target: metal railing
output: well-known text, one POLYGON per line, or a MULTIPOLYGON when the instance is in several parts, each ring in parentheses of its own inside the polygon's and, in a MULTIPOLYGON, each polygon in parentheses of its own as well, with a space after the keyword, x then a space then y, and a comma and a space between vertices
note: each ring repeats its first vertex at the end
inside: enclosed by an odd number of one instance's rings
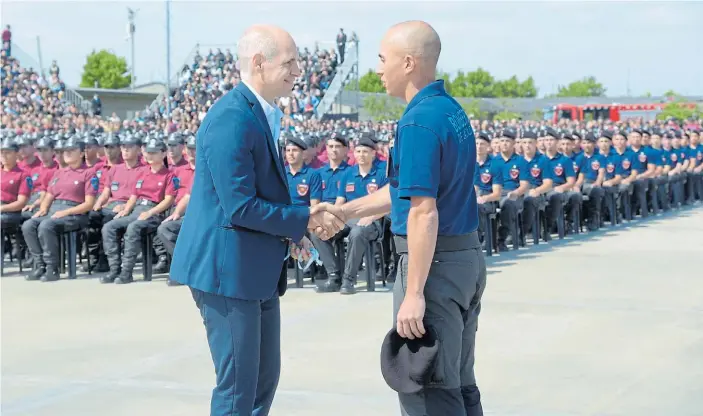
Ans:
POLYGON ((349 42, 345 51, 344 63, 337 67, 335 76, 330 84, 323 97, 318 104, 315 110, 315 115, 317 119, 321 119, 326 113, 330 111, 337 98, 344 88, 346 80, 354 73, 355 66, 358 66, 358 55, 356 51, 358 47, 358 42, 349 42))
POLYGON ((158 112, 160 104, 170 95, 170 88, 176 88, 180 87, 179 82, 182 72, 183 67, 187 65, 190 68, 193 62, 194 58, 198 52, 201 45, 196 44, 191 50, 181 64, 182 65, 177 66, 175 73, 171 75, 170 83, 154 100, 148 107, 150 111, 158 112))
MULTIPOLYGON (((12 42, 11 55, 18 60, 23 68, 30 69, 41 75, 44 80, 48 83, 48 78, 40 63, 16 44, 12 42)), ((91 106, 90 102, 82 97, 78 92, 66 86, 63 95, 63 100, 74 105, 78 108, 85 111, 89 110, 91 106)))

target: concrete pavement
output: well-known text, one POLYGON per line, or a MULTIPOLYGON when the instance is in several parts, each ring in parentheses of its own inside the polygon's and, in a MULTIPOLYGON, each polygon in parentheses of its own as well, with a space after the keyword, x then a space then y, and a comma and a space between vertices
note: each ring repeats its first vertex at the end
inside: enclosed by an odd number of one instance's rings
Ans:
MULTIPOLYGON (((489 258, 489 279, 479 328, 476 369, 486 414, 538 416, 565 415, 703 415, 703 208, 682 212, 489 258)), ((136 416, 208 415, 209 395, 214 376, 201 319, 186 287, 168 288, 159 279, 122 286, 100 285, 95 278, 50 283, 28 282, 11 272, 0 280, 2 307, 2 416, 136 416)), ((395 396, 382 381, 378 367, 380 341, 391 325, 391 295, 385 290, 352 296, 320 295, 309 288, 291 288, 282 301, 283 373, 271 415, 300 416, 382 416, 398 414, 395 396)))

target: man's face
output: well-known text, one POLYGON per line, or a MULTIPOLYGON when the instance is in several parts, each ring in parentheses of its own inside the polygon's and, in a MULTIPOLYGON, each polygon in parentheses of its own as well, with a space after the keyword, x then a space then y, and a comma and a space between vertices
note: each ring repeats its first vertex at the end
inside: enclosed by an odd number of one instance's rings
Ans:
POLYGON ((674 137, 670 139, 671 144, 673 148, 680 148, 681 144, 680 140, 679 138, 674 136, 674 137))
POLYGON ((641 145, 641 136, 638 132, 633 132, 628 135, 628 144, 633 147, 640 147, 641 145))
POLYGON ((291 36, 286 36, 277 41, 278 53, 271 60, 263 60, 260 64, 259 74, 267 87, 276 97, 289 96, 295 81, 301 74, 298 64, 298 58, 297 47, 291 36))
POLYGON ((132 162, 136 160, 137 160, 140 150, 140 148, 136 145, 122 145, 121 147, 122 157, 124 160, 132 162))
POLYGON ((649 135, 645 134, 643 135, 641 135, 641 142, 642 146, 650 146, 651 144, 651 139, 649 135))
POLYGON ((334 162, 341 162, 347 153, 347 148, 337 141, 335 140, 328 140, 327 143, 326 148, 329 159, 334 162))
POLYGON ((0 151, 0 160, 4 166, 14 166, 17 162, 18 156, 19 156, 17 151, 5 149, 0 151))
POLYGON ((535 139, 529 138, 523 138, 521 142, 521 145, 525 156, 531 157, 535 155, 537 148, 537 142, 535 139))
POLYGON ((49 148, 41 148, 43 149, 39 149, 38 154, 39 152, 39 157, 43 163, 47 164, 51 162, 52 161, 54 157, 54 153, 53 149, 49 148))
POLYGON ((121 150, 119 146, 105 146, 105 152, 107 156, 110 161, 116 161, 120 158, 121 150))
POLYGON ((183 155, 183 148, 184 146, 180 144, 175 144, 177 145, 169 145, 168 148, 168 157, 175 163, 176 163, 180 161, 183 155))
POLYGON ((699 144, 700 140, 700 135, 695 133, 694 133, 690 135, 690 141, 692 145, 696 146, 699 144))
POLYGON ((477 154, 481 156, 486 156, 490 148, 490 146, 488 142, 484 140, 480 139, 476 139, 476 144, 477 154))
POLYGON ((376 71, 380 78, 388 94, 395 97, 405 98, 405 92, 407 83, 405 78, 408 72, 408 62, 411 58, 405 55, 390 39, 387 34, 381 43, 379 54, 379 63, 376 71))
POLYGON ((358 164, 362 166, 366 167, 370 165, 374 159, 376 151, 366 146, 361 146, 355 147, 354 152, 355 158, 358 164))
POLYGON ((661 148, 662 140, 661 142, 661 137, 657 135, 652 135, 649 140, 650 144, 653 148, 657 149, 661 148))
POLYGON ((502 141, 500 138, 495 138, 491 140, 491 144, 490 144, 492 152, 495 154, 496 154, 500 153, 501 149, 501 145, 502 141))
POLYGON ((572 153, 573 149, 573 143, 571 140, 565 139, 561 139, 559 142, 559 148, 561 152, 568 155, 572 153))
POLYGON ((302 164, 304 156, 304 151, 299 147, 293 144, 288 144, 285 149, 285 154, 286 160, 290 165, 294 166, 298 166, 302 164))
POLYGON ((545 137, 539 137, 536 142, 536 149, 537 149, 541 152, 545 152, 546 150, 545 141, 545 137))
POLYGON ((667 150, 671 149, 671 140, 666 136, 665 136, 661 138, 661 144, 663 148, 667 150))
POLYGON ((512 138, 502 137, 501 139, 500 148, 501 152, 507 154, 511 154, 514 150, 515 142, 512 138))
POLYGON ((624 136, 619 134, 618 134, 613 137, 613 143, 617 149, 621 150, 625 148, 626 144, 626 140, 624 136))
POLYGON ((592 154, 594 150, 595 147, 595 143, 587 140, 585 140, 581 142, 581 145, 584 152, 588 154, 592 154))
POLYGON ((550 136, 547 136, 543 138, 543 142, 545 150, 545 152, 556 152, 557 150, 557 141, 554 137, 550 136))
POLYGON ((598 145, 600 152, 604 153, 608 153, 610 149, 611 145, 611 141, 605 137, 601 137, 598 141, 598 145))

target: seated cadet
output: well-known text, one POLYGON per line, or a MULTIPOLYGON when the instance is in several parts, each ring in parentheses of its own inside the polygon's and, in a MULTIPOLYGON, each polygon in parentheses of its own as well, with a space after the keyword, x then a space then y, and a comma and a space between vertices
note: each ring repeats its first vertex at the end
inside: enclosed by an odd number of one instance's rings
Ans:
MULTIPOLYGON (((527 130, 523 132, 522 140, 523 156, 523 165, 520 169, 528 172, 528 177, 529 189, 526 194, 524 199, 523 230, 523 236, 530 232, 534 223, 534 219, 540 207, 546 203, 545 194, 551 190, 553 185, 552 174, 549 168, 549 160, 541 153, 537 153, 537 133, 531 130, 527 130)), ((535 230, 539 233, 541 230, 535 230)))
POLYGON ((650 177, 648 195, 649 206, 655 215, 659 212, 658 189, 661 175, 663 168, 663 163, 661 157, 661 150, 654 149, 651 145, 651 135, 649 131, 643 128, 644 129, 634 129, 640 132, 642 148, 647 156, 648 163, 654 164, 654 169, 650 177))
MULTIPOLYGON (((327 140, 325 145, 328 163, 318 170, 321 178, 322 196, 322 202, 335 204, 339 193, 339 188, 343 175, 351 167, 346 163, 347 147, 346 138, 334 132, 327 140)), ((316 292, 333 292, 339 290, 341 278, 334 246, 337 240, 345 237, 348 229, 327 240, 322 240, 314 234, 310 235, 310 240, 318 251, 328 278, 324 280, 321 275, 316 277, 316 292)))
POLYGON ((622 179, 618 185, 619 197, 617 201, 618 205, 618 210, 622 215, 624 208, 623 201, 627 198, 631 199, 635 197, 646 203, 646 197, 645 190, 641 181, 639 183, 637 180, 638 171, 633 168, 633 164, 637 157, 631 149, 627 148, 627 143, 626 134, 621 131, 616 131, 612 133, 613 141, 614 153, 618 155, 620 164, 620 170, 622 179))
MULTIPOLYGON (((159 226, 157 230, 157 236, 163 243, 168 254, 172 256, 181 226, 183 216, 185 215, 190 198, 190 193, 194 177, 196 148, 195 136, 192 135, 188 137, 186 145, 186 154, 185 158, 188 162, 188 166, 183 166, 178 170, 179 186, 175 200, 175 207, 173 211, 159 226)), ((168 278, 167 283, 170 286, 178 286, 182 284, 168 278)))
POLYGON ((85 145, 85 162, 86 166, 92 169, 96 177, 100 180, 102 175, 102 168, 105 163, 100 157, 101 144, 96 136, 91 133, 87 133, 83 138, 85 145))
POLYGON ((516 227, 518 214, 523 208, 523 201, 524 195, 529 189, 528 172, 521 168, 523 164, 521 156, 514 153, 514 143, 516 136, 515 130, 509 129, 504 129, 498 133, 501 140, 501 153, 491 163, 497 163, 498 169, 501 173, 503 184, 501 199, 499 205, 501 209, 497 241, 499 251, 507 251, 508 249, 506 242, 508 237, 518 233, 516 227))
POLYGON ((63 156, 64 152, 64 144, 67 139, 66 139, 59 135, 60 139, 55 137, 54 144, 54 152, 55 156, 54 159, 58 165, 58 168, 64 168, 68 166, 63 156))
POLYGON ((13 139, 9 138, 2 139, 0 151, 2 167, 2 173, 0 177, 1 186, 0 187, 1 196, 0 201, 0 227, 4 228, 11 226, 16 227, 22 224, 23 219, 21 212, 29 199, 33 184, 31 177, 17 165, 18 157, 19 147, 13 139))
MULTIPOLYGON (((620 193, 619 186, 623 179, 622 174, 621 159, 617 152, 611 149, 612 145, 613 132, 605 130, 601 132, 598 141, 599 155, 603 157, 605 165, 604 179, 602 186, 604 192, 604 196, 612 195, 612 198, 605 198, 601 206, 601 212, 603 212, 603 206, 607 204, 614 203, 613 210, 617 213, 617 199, 620 193)), ((616 223, 618 218, 608 218, 612 223, 616 223)), ((611 212, 607 211, 608 215, 611 212)))
POLYGON ((493 135, 491 131, 488 133, 492 135, 491 143, 490 144, 491 150, 491 154, 494 158, 495 157, 499 156, 501 152, 501 143, 502 141, 500 137, 497 137, 497 135, 493 135))
MULTIPOLYGON (((367 133, 362 133, 361 137, 355 141, 354 152, 356 165, 346 171, 341 181, 336 204, 341 205, 370 194, 384 186, 388 181, 385 171, 380 170, 374 162, 376 146, 367 133)), ((358 272, 363 260, 363 256, 369 243, 379 238, 382 231, 381 224, 377 221, 384 215, 378 215, 348 222, 349 232, 348 236, 347 253, 341 286, 339 290, 341 294, 356 294, 355 285, 358 272)), ((376 259, 370 259, 371 263, 376 259)))
POLYGON ((662 148, 666 159, 666 163, 670 168, 668 173, 669 177, 670 190, 669 200, 675 207, 679 207, 684 199, 684 189, 683 187, 685 176, 684 172, 687 161, 685 158, 681 159, 681 153, 680 142, 673 132, 662 132, 662 148))
MULTIPOLYGON (((105 151, 106 158, 99 170, 100 176, 99 195, 92 209, 89 213, 89 225, 87 236, 88 255, 90 256, 91 271, 104 272, 109 270, 106 257, 101 245, 102 239, 101 229, 103 225, 114 217, 116 213, 115 208, 124 205, 130 196, 130 188, 122 186, 123 195, 119 197, 120 185, 120 180, 113 181, 117 166, 124 170, 125 166, 119 166, 124 163, 120 146, 120 137, 116 134, 111 133, 106 136, 103 144, 105 151)), ((81 270, 88 272, 86 263, 81 270)))
POLYGON ((581 151, 580 144, 581 133, 577 132, 571 132, 567 130, 557 132, 559 139, 559 149, 566 159, 571 161, 573 171, 575 176, 573 184, 567 194, 567 204, 566 209, 571 215, 566 219, 568 224, 566 232, 571 233, 578 224, 576 224, 577 215, 582 206, 582 195, 580 189, 576 189, 575 185, 579 172, 579 167, 576 162, 576 158, 581 151), (579 153, 575 153, 576 145, 577 140, 579 144, 578 147, 579 153))
POLYGON ((33 259, 33 271, 27 276, 27 280, 55 281, 59 279, 59 236, 62 232, 78 230, 88 225, 88 213, 93 206, 98 189, 98 179, 94 175, 92 169, 86 167, 83 160, 84 143, 76 138, 70 138, 63 143, 63 157, 68 166, 57 170, 49 184, 39 209, 33 216, 22 225, 23 235, 33 259))
POLYGON ((638 173, 636 178, 633 203, 633 216, 638 208, 643 218, 648 217, 649 211, 647 202, 648 196, 656 195, 656 185, 654 181, 654 176, 656 169, 655 161, 649 160, 648 153, 642 146, 641 139, 641 131, 637 129, 633 129, 627 136, 627 141, 630 149, 636 155, 632 162, 632 166, 638 173), (644 191, 644 198, 640 197, 644 191))
POLYGON ((487 225, 487 215, 497 212, 498 202, 501 198, 502 186, 502 174, 497 163, 492 163, 493 158, 490 145, 491 141, 491 137, 487 131, 480 131, 476 139, 476 167, 475 171, 474 184, 479 210, 479 236, 483 243, 487 225))
POLYGON ((306 206, 313 206, 319 203, 322 198, 322 183, 320 174, 304 163, 306 150, 309 150, 306 143, 301 137, 293 136, 289 136, 285 145, 285 154, 288 189, 293 205, 306 206))
POLYGON ((682 138, 686 137, 690 142, 687 148, 687 154, 689 161, 689 165, 687 170, 688 174, 688 200, 690 204, 696 199, 703 200, 703 144, 700 143, 700 134, 697 130, 691 132, 690 135, 685 131, 681 132, 682 138))
POLYGON ((581 203, 581 194, 572 191, 576 178, 572 161, 558 151, 558 146, 557 141, 564 137, 566 141, 570 143, 571 134, 560 134, 551 128, 543 130, 543 140, 545 151, 544 156, 548 161, 549 168, 553 182, 551 190, 546 194, 547 206, 545 213, 549 230, 555 224, 566 203, 569 208, 571 223, 575 222, 578 209, 581 203))
POLYGON ((588 203, 584 203, 584 209, 588 210, 589 217, 587 222, 589 230, 594 231, 600 227, 601 208, 602 202, 605 192, 602 186, 605 175, 605 160, 599 154, 595 153, 595 145, 596 137, 591 131, 583 137, 581 144, 583 152, 577 156, 576 161, 579 167, 579 174, 575 186, 575 190, 580 190, 582 194, 589 197, 588 203))
POLYGON ((664 211, 668 211, 670 208, 670 175, 671 167, 669 163, 669 152, 662 148, 662 140, 661 133, 658 129, 650 132, 649 138, 649 142, 652 152, 658 159, 656 170, 656 175, 655 180, 657 189, 656 190, 656 198, 658 207, 664 211))
POLYGON ((114 219, 106 223, 102 228, 103 244, 108 260, 110 272, 101 278, 101 283, 114 283, 121 284, 130 283, 134 280, 132 275, 137 256, 141 250, 141 240, 143 235, 155 232, 164 217, 164 212, 170 208, 177 193, 178 183, 173 173, 164 165, 166 146, 162 140, 150 137, 145 144, 145 159, 149 166, 138 169, 130 198, 121 210, 115 215, 114 219), (119 237, 120 233, 124 233, 124 253, 120 260, 119 237))

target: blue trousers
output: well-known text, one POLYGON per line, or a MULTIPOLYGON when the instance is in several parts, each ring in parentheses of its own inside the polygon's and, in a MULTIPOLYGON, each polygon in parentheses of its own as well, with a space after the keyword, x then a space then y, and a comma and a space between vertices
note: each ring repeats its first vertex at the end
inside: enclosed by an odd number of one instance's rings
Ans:
POLYGON ((253 301, 231 298, 191 288, 192 295, 199 309, 206 328, 208 341, 216 373, 216 386, 213 390, 211 400, 211 416, 266 416, 269 412, 279 380, 281 363, 280 352, 280 306, 278 294, 265 301, 253 301))

